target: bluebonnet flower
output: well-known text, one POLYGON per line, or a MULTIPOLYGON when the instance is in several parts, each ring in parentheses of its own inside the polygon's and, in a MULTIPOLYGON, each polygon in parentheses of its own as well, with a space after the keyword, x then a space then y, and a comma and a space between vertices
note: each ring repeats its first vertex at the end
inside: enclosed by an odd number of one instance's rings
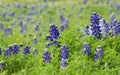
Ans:
POLYGON ((37 44, 37 41, 38 43, 36 36, 33 40, 33 44, 37 44))
POLYGON ((109 3, 110 7, 114 7, 114 5, 117 5, 113 2, 111 2, 109 3))
POLYGON ((103 19, 101 19, 100 22, 99 26, 100 24, 101 33, 103 36, 104 37, 108 36, 109 32, 109 27, 107 22, 103 19))
POLYGON ((45 50, 42 57, 44 58, 43 62, 47 62, 45 63, 51 62, 50 52, 49 54, 48 50, 45 50))
POLYGON ((65 19, 64 18, 62 14, 60 14, 59 19, 61 23, 63 23, 65 19))
POLYGON ((57 39, 58 38, 60 33, 59 32, 56 26, 54 25, 50 25, 50 30, 49 31, 52 38, 57 39))
POLYGON ((26 16, 31 16, 32 14, 29 10, 26 14, 26 16))
POLYGON ((60 27, 60 31, 63 31, 65 28, 63 25, 60 27))
POLYGON ((117 4, 117 9, 120 9, 120 4, 117 4))
POLYGON ((24 49, 24 53, 25 55, 30 53, 30 47, 28 46, 27 45, 24 49))
POLYGON ((47 35, 46 37, 46 41, 47 40, 53 41, 53 40, 52 36, 47 35))
POLYGON ((110 17, 110 26, 109 27, 110 31, 112 31, 112 27, 114 23, 115 19, 115 14, 112 14, 110 17))
POLYGON ((100 21, 99 15, 95 12, 93 12, 91 16, 91 25, 92 35, 96 36, 99 40, 101 38, 100 34, 101 36, 101 32, 99 24, 99 19, 100 21))
MULTIPOLYGON (((116 33, 116 29, 118 28, 116 28, 118 23, 115 19, 114 22, 113 20, 110 26, 110 32, 112 36, 118 35, 116 33)), ((119 29, 119 26, 118 27, 119 29)))
MULTIPOLYGON (((28 22, 29 22, 31 19, 32 21, 31 16, 30 17, 28 13, 28 17, 27 15, 25 19, 27 23, 28 22)), ((31 15, 31 14, 30 13, 30 15, 31 15)))
POLYGON ((0 56, 2 53, 2 48, 0 46, 0 56))
POLYGON ((34 29, 35 31, 39 31, 39 25, 36 25, 34 29))
POLYGON ((112 14, 110 17, 110 24, 112 24, 112 23, 115 19, 115 14, 112 14))
POLYGON ((51 43, 47 43, 46 46, 46 48, 49 48, 51 45, 51 43))
POLYGON ((101 45, 97 46, 95 53, 94 59, 95 61, 99 60, 102 55, 103 55, 103 51, 101 46, 99 46, 101 45))
POLYGON ((22 27, 23 27, 23 21, 21 19, 19 22, 19 26, 22 27))
POLYGON ((2 12, 1 14, 3 17, 7 15, 7 11, 2 12))
POLYGON ((7 28, 7 27, 3 29, 5 34, 8 35, 12 34, 12 29, 11 28, 7 28))
POLYGON ((33 54, 38 54, 38 50, 36 48, 33 52, 33 54))
POLYGON ((32 5, 31 8, 31 10, 35 10, 36 6, 34 5, 32 5))
POLYGON ((120 22, 118 22, 115 27, 115 31, 116 35, 120 34, 120 22))
POLYGON ((89 26, 85 26, 84 31, 85 36, 86 35, 90 35, 90 28, 89 30, 90 27, 89 26))
POLYGON ((11 50, 9 50, 8 48, 4 50, 4 56, 11 56, 11 50))
POLYGON ((19 49, 19 45, 15 44, 12 46, 12 53, 14 54, 18 54, 20 50, 19 49))
POLYGON ((14 4, 15 9, 16 8, 20 8, 20 4, 14 4))
POLYGON ((13 48, 13 46, 11 44, 8 48, 12 54, 13 48))
POLYGON ((0 63, 0 70, 2 70, 4 68, 5 64, 2 60, 0 63))
POLYGON ((64 45, 61 47, 60 54, 61 59, 64 58, 62 59, 67 59, 68 57, 68 47, 64 45))
POLYGON ((3 29, 3 25, 4 24, 0 23, 0 29, 3 29))
POLYGON ((61 69, 67 66, 67 64, 66 59, 62 58, 60 63, 60 67, 61 69))
POLYGON ((20 31, 21 35, 24 31, 24 30, 21 26, 20 31))
POLYGON ((90 47, 88 43, 86 42, 85 42, 82 47, 82 54, 84 55, 86 52, 89 56, 91 54, 90 47))
POLYGON ((22 5, 23 8, 27 8, 27 5, 25 4, 22 5))
POLYGON ((100 21, 99 16, 96 12, 93 12, 91 16, 91 20, 90 18, 91 22, 91 25, 99 25, 99 19, 100 21))
POLYGON ((68 20, 64 20, 64 21, 61 26, 60 29, 62 31, 67 28, 68 28, 68 23, 69 21, 68 20))
POLYGON ((66 19, 63 24, 64 27, 67 28, 68 28, 68 23, 70 22, 66 19))
POLYGON ((20 28, 20 33, 22 33, 27 29, 27 25, 25 24, 21 27, 20 28))
POLYGON ((14 16, 15 14, 15 12, 11 12, 7 15, 10 16, 14 16))

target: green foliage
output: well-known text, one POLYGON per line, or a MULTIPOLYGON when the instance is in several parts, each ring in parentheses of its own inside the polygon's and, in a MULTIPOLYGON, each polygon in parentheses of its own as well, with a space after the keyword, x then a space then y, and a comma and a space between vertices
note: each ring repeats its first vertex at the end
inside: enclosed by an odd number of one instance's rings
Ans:
MULTIPOLYGON (((0 55, 0 60, 5 62, 5 67, 1 70, 0 71, 0 75, 120 75, 120 48, 120 44, 119 39, 120 41, 120 35, 113 37, 109 36, 103 39, 99 40, 95 40, 93 36, 84 36, 83 38, 83 33, 79 32, 77 28, 83 27, 85 24, 90 25, 90 19, 89 19, 92 12, 97 12, 109 22, 110 15, 115 11, 119 12, 117 13, 118 15, 120 11, 115 8, 117 7, 112 7, 112 8, 107 4, 105 2, 98 4, 94 5, 88 0, 89 3, 85 5, 83 4, 78 4, 78 1, 68 2, 67 4, 67 1, 62 1, 58 0, 58 3, 56 0, 55 5, 50 4, 52 3, 51 2, 47 2, 50 8, 49 9, 44 9, 42 13, 31 16, 34 21, 34 24, 28 23, 28 28, 24 34, 20 34, 18 25, 18 21, 15 25, 12 29, 13 29, 13 34, 6 37, 4 37, 4 33, 0 29, 0 47, 2 47, 2 51, 10 45, 16 43, 23 43, 25 48, 26 44, 27 45, 31 46, 31 53, 25 56, 23 53, 23 48, 21 48, 20 53, 16 55, 12 55, 11 57, 4 57, 4 54, 0 55), (59 17, 60 12, 61 14, 62 12, 65 17, 69 14, 72 16, 69 18, 69 27, 62 32, 60 32, 60 37, 57 41, 61 42, 61 45, 67 45, 69 49, 69 57, 67 60, 68 66, 63 69, 60 69, 60 48, 56 48, 54 45, 48 49, 51 52, 55 49, 55 53, 51 53, 51 55, 52 60, 51 63, 44 63, 43 60, 42 56, 45 48, 45 43, 46 45, 47 41, 45 41, 45 38, 48 33, 49 28, 49 24, 47 21, 49 17, 53 18, 53 23, 57 25, 59 29, 60 28, 59 17), (100 60, 99 60, 95 62, 94 59, 94 51, 98 45, 102 45, 104 53, 100 60), (84 57, 82 54, 82 46, 84 42, 89 42, 91 51, 92 51, 92 55, 90 56, 85 55, 84 57), (36 37, 39 32, 43 35, 42 36, 38 38, 38 43, 34 46, 32 42, 33 41, 33 37, 36 37), (38 32, 34 32, 33 29, 37 22, 41 22, 40 29, 38 32), (38 54, 33 56, 32 52, 34 49, 38 49, 38 54), (66 8, 66 12, 64 14, 61 10, 62 8, 66 8), (71 10, 72 4, 76 4, 75 8, 71 10), (80 7, 84 9, 83 10, 80 14, 79 11, 80 7), (57 7, 58 5, 62 6, 58 9, 57 7), (51 14, 46 14, 47 11, 51 12, 49 13, 51 14), (34 36, 29 36, 29 34, 31 34, 34 36), (109 11, 113 11, 110 14, 109 11), (23 36, 26 35, 26 37, 23 36), (99 63, 103 62, 102 63, 102 64, 99 63), (55 7, 56 9, 53 8, 55 7)), ((10 7, 9 11, 14 11, 16 12, 15 16, 18 16, 22 10, 21 18, 22 16, 24 19, 25 14, 29 9, 30 11, 30 7, 29 7, 25 9, 19 9, 10 7)), ((14 18, 12 17, 4 17, 0 16, 0 20, 4 25, 6 27, 12 27, 9 22, 4 21, 7 19, 14 20, 14 18)), ((33 3, 40 4, 34 1, 28 2, 27 0, 25 2, 28 6, 33 3)), ((10 2, 6 2, 9 0, 3 0, 3 4, 4 3, 8 4, 10 2)), ((4 11, 4 9, 0 8, 0 12, 4 11)), ((14 3, 11 2, 12 7, 14 3)), ((46 4, 42 2, 41 4, 46 4)), ((119 18, 119 15, 116 17, 119 18)), ((22 0, 20 4, 22 4, 22 0)), ((20 2, 17 0, 16 0, 16 1, 20 2)))

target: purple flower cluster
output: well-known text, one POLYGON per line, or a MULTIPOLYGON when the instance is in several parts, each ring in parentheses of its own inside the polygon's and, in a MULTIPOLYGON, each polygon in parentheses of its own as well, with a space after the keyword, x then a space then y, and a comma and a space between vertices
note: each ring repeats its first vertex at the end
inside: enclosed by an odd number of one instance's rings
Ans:
POLYGON ((15 44, 13 46, 9 46, 10 51, 11 50, 13 54, 18 54, 20 50, 18 49, 20 48, 19 45, 15 44))
POLYGON ((3 25, 4 24, 0 23, 0 29, 3 29, 3 25))
POLYGON ((92 35, 93 35, 99 39, 102 37, 100 37, 101 33, 101 32, 99 24, 99 19, 100 21, 99 15, 95 12, 93 12, 91 16, 91 25, 92 35))
POLYGON ((57 39, 58 38, 60 33, 59 32, 56 26, 53 24, 54 25, 50 25, 50 31, 49 29, 50 34, 53 39, 57 39))
POLYGON ((44 58, 43 62, 50 62, 51 59, 50 54, 47 49, 52 45, 56 45, 56 47, 60 47, 60 42, 57 41, 57 40, 59 37, 60 32, 59 34, 57 27, 54 25, 50 25, 50 31, 49 29, 50 35, 48 35, 46 36, 46 40, 50 40, 49 41, 46 45, 46 49, 43 54, 43 58, 44 58))
POLYGON ((35 31, 39 31, 39 25, 36 25, 34 29, 35 31))
POLYGON ((3 29, 5 34, 5 35, 9 35, 12 34, 12 29, 7 27, 3 29))
POLYGON ((63 23, 65 19, 62 14, 60 14, 59 19, 60 22, 63 23))
POLYGON ((2 48, 0 46, 0 56, 2 53, 2 48))
POLYGON ((90 35, 90 29, 89 31, 90 27, 89 26, 85 26, 84 29, 84 34, 86 35, 90 35))
POLYGON ((61 47, 60 53, 62 53, 60 55, 62 60, 63 57, 63 59, 67 59, 68 57, 68 47, 64 45, 61 47))
POLYGON ((108 36, 109 34, 108 35, 109 31, 109 27, 107 22, 103 19, 101 19, 100 22, 99 26, 100 24, 101 33, 103 36, 104 37, 108 36))
POLYGON ((82 54, 85 55, 87 53, 89 56, 91 54, 90 47, 88 43, 86 42, 85 42, 82 47, 82 54))
POLYGON ((4 68, 5 64, 2 60, 0 63, 0 71, 4 68))
POLYGON ((64 22, 63 22, 61 27, 60 28, 61 32, 62 31, 67 28, 68 28, 68 20, 64 20, 64 22))
POLYGON ((95 24, 95 26, 98 25, 99 25, 99 19, 100 21, 99 15, 95 12, 93 12, 90 18, 91 24, 92 25, 94 26, 95 24))
POLYGON ((61 69, 67 66, 67 64, 66 59, 62 58, 60 64, 61 69))
MULTIPOLYGON (((13 55, 21 53, 20 52, 20 50, 23 46, 22 42, 21 44, 15 44, 8 46, 9 47, 5 49, 4 52, 4 56, 11 56, 13 53, 13 55)), ((26 46, 23 51, 24 55, 26 55, 30 53, 30 48, 32 47, 26 46)), ((38 50, 36 48, 33 52, 33 54, 38 54, 38 50)), ((2 50, 0 46, 0 56, 2 54, 2 50)))
MULTIPOLYGON (((98 45, 94 53, 94 61, 96 61, 100 59, 100 58, 103 54, 103 50, 101 46, 99 45, 98 45)), ((85 55, 87 53, 89 55, 93 54, 91 53, 89 44, 86 42, 83 44, 82 50, 82 54, 85 55)))
POLYGON ((45 63, 51 62, 50 52, 47 51, 49 50, 45 50, 42 57, 44 58, 43 62, 47 62, 45 63))
POLYGON ((66 60, 68 57, 68 47, 64 45, 61 47, 60 54, 60 60, 61 58, 60 67, 62 68, 67 66, 67 64, 66 60))
POLYGON ((97 46, 95 53, 94 59, 95 61, 99 60, 102 55, 103 55, 103 51, 101 46, 97 46))
POLYGON ((24 53, 25 55, 30 53, 30 47, 28 46, 27 45, 24 49, 24 53))
POLYGON ((48 48, 52 45, 56 45, 58 48, 60 45, 60 43, 56 40, 58 39, 60 34, 56 26, 55 25, 51 25, 50 28, 49 33, 50 31, 50 35, 48 35, 46 36, 46 40, 49 40, 50 42, 46 44, 46 48, 48 48))
POLYGON ((120 22, 119 22, 115 20, 114 21, 115 17, 114 15, 111 16, 110 25, 110 32, 112 36, 116 36, 116 35, 120 34, 120 22))
POLYGON ((4 50, 4 56, 11 56, 11 53, 10 48, 9 50, 8 48, 4 50))
POLYGON ((113 15, 115 14, 111 15, 110 20, 110 24, 108 24, 103 18, 99 18, 101 17, 95 12, 93 12, 90 19, 91 23, 91 25, 89 26, 85 26, 84 30, 84 34, 87 35, 92 35, 98 38, 99 39, 101 39, 101 37, 106 37, 110 34, 112 35, 110 36, 115 36, 119 34, 120 34, 120 22, 116 21, 115 19, 115 15, 113 15))
POLYGON ((36 37, 33 39, 33 44, 37 44, 38 41, 36 37))
POLYGON ((62 23, 61 28, 60 26, 60 31, 62 31, 67 28, 68 28, 68 20, 64 18, 64 17, 61 13, 59 17, 60 23, 62 23))
POLYGON ((11 56, 11 54, 18 54, 20 50, 20 46, 21 47, 23 46, 15 44, 14 45, 10 45, 9 47, 4 50, 4 56, 11 56))

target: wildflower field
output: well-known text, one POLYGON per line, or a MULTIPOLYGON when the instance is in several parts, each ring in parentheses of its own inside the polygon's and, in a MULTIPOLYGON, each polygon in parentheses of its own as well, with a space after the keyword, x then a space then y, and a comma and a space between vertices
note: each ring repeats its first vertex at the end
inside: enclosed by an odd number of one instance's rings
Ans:
POLYGON ((0 75, 120 75, 120 20, 120 0, 0 0, 0 75))

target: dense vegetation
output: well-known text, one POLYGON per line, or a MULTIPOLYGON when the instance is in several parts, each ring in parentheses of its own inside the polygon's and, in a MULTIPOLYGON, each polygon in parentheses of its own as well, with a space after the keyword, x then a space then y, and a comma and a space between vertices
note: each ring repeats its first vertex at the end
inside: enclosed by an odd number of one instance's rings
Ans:
POLYGON ((50 1, 44 0, 37 0, 39 1, 31 0, 13 0, 15 1, 7 0, 2 0, 0 3, 0 74, 3 75, 58 75, 113 75, 120 75, 120 41, 119 43, 120 37, 120 16, 119 18, 120 12, 120 2, 116 0, 117 1, 107 0, 106 1, 100 0, 101 1, 95 0, 83 0, 78 1, 78 0, 74 1, 70 0, 69 1, 65 0, 50 1))

